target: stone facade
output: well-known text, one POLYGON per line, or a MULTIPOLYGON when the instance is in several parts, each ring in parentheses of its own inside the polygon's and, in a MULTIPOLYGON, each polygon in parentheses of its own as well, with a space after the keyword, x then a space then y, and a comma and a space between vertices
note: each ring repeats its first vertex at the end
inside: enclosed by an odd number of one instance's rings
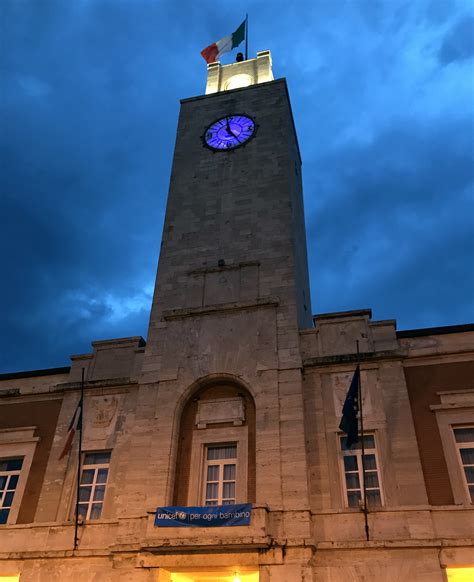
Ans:
POLYGON ((238 577, 243 582, 447 581, 446 568, 474 566, 473 509, 452 427, 474 426, 474 326, 396 332, 395 321, 372 321, 370 310, 311 316, 301 184, 301 162, 285 80, 273 81, 270 56, 267 50, 250 61, 226 66, 210 65, 206 96, 182 100, 159 265, 147 341, 137 337, 92 342, 92 353, 73 357, 70 368, 0 375, 0 460, 22 458, 23 463, 6 524, 0 526, 0 578, 19 575, 21 582, 65 581, 230 582, 238 577), (235 503, 252 503, 252 518, 249 526, 191 528, 154 526, 154 514, 157 506, 204 505, 207 495, 206 450, 221 446, 235 449, 235 503), (73 547, 78 438, 65 458, 59 459, 80 397, 82 369, 85 375, 82 445, 84 471, 89 453, 110 453, 107 482, 99 515, 79 522, 77 549, 73 547), (361 497, 360 452, 343 450, 339 425, 342 406, 357 362, 361 368, 362 401, 370 464, 368 538, 357 496, 361 497), (251 115, 259 126, 255 139, 234 151, 214 152, 202 146, 201 135, 212 122, 233 113, 251 115), (225 90, 233 76, 246 87, 225 90))

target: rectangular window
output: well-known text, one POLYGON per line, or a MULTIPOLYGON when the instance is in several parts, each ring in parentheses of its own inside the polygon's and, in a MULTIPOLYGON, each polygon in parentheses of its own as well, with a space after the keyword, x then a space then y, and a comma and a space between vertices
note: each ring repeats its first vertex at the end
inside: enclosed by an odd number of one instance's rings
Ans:
POLYGON ((210 445, 206 447, 206 457, 204 471, 204 504, 208 506, 234 504, 236 499, 236 481, 237 459, 237 445, 235 444, 215 445, 210 445))
POLYGON ((101 518, 109 469, 111 453, 106 451, 85 453, 81 475, 79 493, 79 516, 86 520, 92 520, 101 518))
POLYGON ((466 489, 471 502, 474 503, 474 426, 466 426, 453 428, 454 435, 461 465, 463 471, 466 489))
POLYGON ((0 459, 0 524, 6 524, 12 505, 23 463, 23 459, 21 456, 20 458, 0 459))
MULTIPOLYGON (((362 456, 362 442, 354 444, 350 450, 347 446, 347 437, 340 437, 340 441, 342 461, 342 470, 344 477, 344 487, 347 507, 358 508, 363 501, 363 479, 362 456)), ((374 435, 364 435, 366 489, 367 495, 367 506, 372 507, 381 506, 383 503, 378 462, 374 435)))

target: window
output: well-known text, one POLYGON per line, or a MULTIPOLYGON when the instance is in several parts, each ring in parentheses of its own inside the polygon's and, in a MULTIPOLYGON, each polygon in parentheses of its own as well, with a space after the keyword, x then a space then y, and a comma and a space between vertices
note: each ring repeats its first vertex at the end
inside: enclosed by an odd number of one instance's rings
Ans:
POLYGON ((237 445, 235 444, 223 444, 216 446, 207 445, 206 450, 205 472, 204 475, 205 480, 204 495, 204 505, 208 506, 219 505, 234 504, 236 500, 236 480, 237 458, 237 445))
POLYGON ((474 502, 474 426, 459 427, 453 427, 453 430, 459 457, 464 474, 466 487, 468 496, 473 504, 474 502))
POLYGON ((446 464, 455 504, 464 505, 474 503, 472 490, 473 482, 474 430, 474 388, 453 389, 436 393, 442 403, 430 405, 430 410, 435 413, 441 439, 446 464))
MULTIPOLYGON (((362 446, 361 442, 354 444, 350 450, 347 446, 347 437, 340 437, 340 441, 342 460, 342 469, 344 476, 344 489, 347 506, 353 508, 358 508, 363 500, 363 480, 362 457, 362 446)), ((365 461, 365 467, 367 502, 368 507, 382 506, 383 502, 378 463, 374 435, 364 435, 365 461)))
POLYGON ((36 426, 27 426, 8 429, 0 429, 0 524, 16 524, 29 474, 39 437, 35 436, 36 426))
POLYGON ((92 520, 101 518, 110 463, 110 452, 99 452, 85 453, 80 482, 79 495, 79 516, 86 520, 92 520))
POLYGON ((23 458, 12 458, 8 459, 0 460, 0 524, 6 524, 13 504, 14 497, 17 487, 23 463, 23 458))
POLYGON ((225 427, 225 435, 223 439, 223 428, 210 428, 193 431, 189 484, 186 504, 191 506, 216 505, 248 502, 248 439, 246 426, 225 427))

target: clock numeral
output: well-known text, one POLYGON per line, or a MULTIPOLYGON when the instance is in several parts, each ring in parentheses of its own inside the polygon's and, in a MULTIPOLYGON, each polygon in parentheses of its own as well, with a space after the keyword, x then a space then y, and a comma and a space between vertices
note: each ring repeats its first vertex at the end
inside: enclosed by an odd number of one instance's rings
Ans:
POLYGON ((213 134, 211 132, 207 132, 206 137, 206 139, 210 140, 211 139, 213 134))
POLYGON ((233 147, 232 146, 232 144, 230 141, 226 143, 226 147, 229 148, 233 147))

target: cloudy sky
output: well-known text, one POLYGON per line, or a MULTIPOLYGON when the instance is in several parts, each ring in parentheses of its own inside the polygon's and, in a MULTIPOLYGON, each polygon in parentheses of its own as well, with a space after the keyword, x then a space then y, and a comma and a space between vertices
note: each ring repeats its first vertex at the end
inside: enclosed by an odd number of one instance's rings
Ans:
POLYGON ((0 372, 68 365, 70 354, 90 352, 90 340, 146 334, 160 242, 180 98, 203 94, 207 70, 199 50, 233 31, 249 12, 250 56, 265 48, 272 51, 275 78, 287 77, 302 154, 313 312, 318 313, 372 307, 374 319, 396 318, 400 329, 449 325, 474 321, 474 164, 474 5, 471 0, 271 0, 263 1, 127 0, 0 0, 0 148, 1 168, 0 231, 2 258, 0 372))

